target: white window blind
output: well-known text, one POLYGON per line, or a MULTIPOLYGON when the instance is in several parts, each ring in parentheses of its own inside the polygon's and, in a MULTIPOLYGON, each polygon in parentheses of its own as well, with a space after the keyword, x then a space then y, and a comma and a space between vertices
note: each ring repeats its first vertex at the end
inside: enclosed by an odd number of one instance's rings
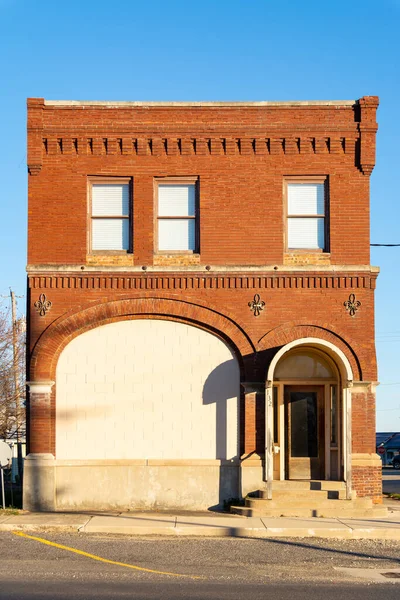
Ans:
POLYGON ((163 251, 196 251, 196 189, 194 184, 158 184, 158 250, 163 251))
POLYGON ((324 249, 324 218, 290 218, 288 221, 288 249, 324 249))
POLYGON ((325 187, 323 183, 290 183, 287 185, 288 207, 288 249, 325 249, 325 187))
POLYGON ((130 196, 130 187, 128 183, 107 183, 95 184, 92 185, 92 235, 91 246, 92 250, 103 250, 128 251, 130 247, 129 236, 130 196))
POLYGON ((324 207, 324 184, 288 184, 288 215, 324 215, 325 212, 324 207))
POLYGON ((116 219, 92 219, 92 250, 129 250, 129 219, 116 219))
POLYGON ((158 195, 159 209, 158 213, 159 217, 167 216, 172 217, 177 216, 182 217, 195 215, 195 185, 158 185, 158 195))
POLYGON ((92 216, 129 216, 129 184, 93 184, 92 189, 92 216))
POLYGON ((195 251, 195 220, 179 219, 180 220, 171 219, 165 220, 161 219, 158 224, 159 242, 159 250, 164 251, 170 250, 173 251, 184 251, 186 250, 195 251))

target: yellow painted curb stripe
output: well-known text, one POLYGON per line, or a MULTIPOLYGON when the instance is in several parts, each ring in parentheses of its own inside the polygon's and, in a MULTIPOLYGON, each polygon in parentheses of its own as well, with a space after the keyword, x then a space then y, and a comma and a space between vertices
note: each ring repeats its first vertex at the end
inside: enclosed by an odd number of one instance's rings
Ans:
POLYGON ((202 577, 190 575, 159 571, 120 562, 107 559, 70 547, 46 540, 42 538, 26 534, 20 531, 12 531, 13 534, 22 537, 26 538, 54 547, 74 553, 101 562, 119 566, 135 570, 151 573, 171 576, 180 577, 187 577, 193 579, 202 579, 202 577))

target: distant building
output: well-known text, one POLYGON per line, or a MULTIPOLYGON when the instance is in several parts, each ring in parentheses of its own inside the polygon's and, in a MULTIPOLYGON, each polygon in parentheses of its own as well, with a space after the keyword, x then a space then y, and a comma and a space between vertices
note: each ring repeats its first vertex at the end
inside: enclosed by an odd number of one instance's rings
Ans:
POLYGON ((392 460, 396 455, 400 454, 400 432, 384 433, 377 432, 376 435, 376 444, 377 452, 381 458, 383 466, 388 466, 392 464, 392 460))
POLYGON ((334 480, 344 484, 335 487, 350 500, 352 493, 381 502, 381 464, 375 448, 375 388, 377 377, 374 339, 374 292, 378 270, 370 265, 369 179, 374 166, 377 98, 369 95, 356 101, 207 103, 88 102, 28 100, 29 235, 28 266, 29 371, 28 434, 29 453, 25 462, 24 507, 39 510, 64 510, 150 508, 205 509, 259 489, 296 480, 334 480))

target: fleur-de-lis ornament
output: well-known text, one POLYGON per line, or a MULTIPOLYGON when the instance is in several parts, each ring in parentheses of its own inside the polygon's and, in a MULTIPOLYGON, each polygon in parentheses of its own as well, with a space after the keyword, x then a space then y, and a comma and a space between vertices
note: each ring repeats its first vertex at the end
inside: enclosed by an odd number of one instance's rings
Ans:
POLYGON ((357 300, 354 293, 351 293, 348 300, 344 302, 344 305, 347 311, 349 312, 350 316, 355 316, 355 314, 361 305, 361 302, 357 300))
POLYGON ((250 303, 249 301, 248 305, 253 312, 254 312, 254 316, 259 316, 261 311, 263 310, 265 306, 265 302, 261 300, 260 295, 255 293, 254 298, 250 303))
POLYGON ((39 300, 34 303, 34 307, 36 308, 39 313, 40 316, 45 316, 47 311, 51 308, 52 304, 52 302, 45 297, 47 296, 43 293, 39 295, 39 300))

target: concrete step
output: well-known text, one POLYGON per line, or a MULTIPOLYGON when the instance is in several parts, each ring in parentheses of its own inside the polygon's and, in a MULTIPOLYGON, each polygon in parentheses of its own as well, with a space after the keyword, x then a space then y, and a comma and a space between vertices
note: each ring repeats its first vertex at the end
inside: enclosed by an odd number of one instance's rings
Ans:
MULTIPOLYGON (((332 490, 323 490, 297 489, 287 489, 281 488, 275 489, 274 486, 272 491, 273 499, 284 499, 288 497, 316 499, 335 499, 346 500, 346 489, 332 490)), ((254 497, 267 498, 267 490, 260 490, 255 493, 254 497)))
POLYGON ((357 498, 353 500, 344 500, 323 498, 319 499, 303 497, 302 498, 287 496, 281 499, 275 499, 274 497, 270 500, 259 498, 245 498, 245 506, 261 511, 273 509, 282 510, 294 510, 303 509, 320 510, 329 509, 336 510, 338 514, 342 510, 348 510, 352 509, 359 510, 372 509, 372 502, 370 498, 357 498))
POLYGON ((274 480, 272 483, 272 489, 274 490, 289 489, 298 490, 302 489, 307 490, 346 490, 346 483, 341 481, 313 480, 274 480))
POLYGON ((367 509, 350 508, 348 509, 326 508, 321 509, 303 508, 270 508, 267 510, 259 510, 249 507, 237 507, 231 506, 231 513, 248 517, 290 517, 309 518, 313 517, 328 518, 366 518, 373 519, 387 516, 387 509, 379 507, 374 507, 367 509))

